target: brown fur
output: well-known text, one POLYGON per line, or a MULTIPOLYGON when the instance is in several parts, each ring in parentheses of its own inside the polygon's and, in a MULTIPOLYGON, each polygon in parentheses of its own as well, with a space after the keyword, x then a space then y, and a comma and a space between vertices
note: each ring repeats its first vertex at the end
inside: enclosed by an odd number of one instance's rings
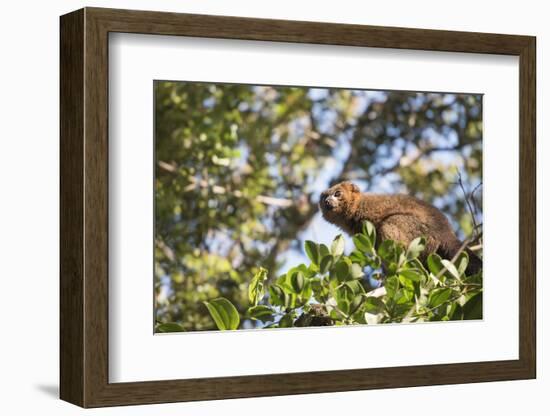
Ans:
MULTIPOLYGON (((414 239, 422 236, 426 238, 426 248, 421 259, 424 261, 428 253, 436 253, 447 259, 451 259, 460 248, 462 244, 455 234, 449 222, 442 212, 433 206, 415 197, 400 194, 392 195, 373 194, 361 193, 357 186, 349 182, 342 182, 321 193, 320 207, 324 218, 329 222, 336 225, 351 236, 361 232, 363 221, 367 220, 373 223, 377 231, 377 243, 389 239, 399 242, 406 246, 414 239)), ((466 274, 473 274, 481 269, 482 261, 472 252, 467 250, 470 260, 466 274)))

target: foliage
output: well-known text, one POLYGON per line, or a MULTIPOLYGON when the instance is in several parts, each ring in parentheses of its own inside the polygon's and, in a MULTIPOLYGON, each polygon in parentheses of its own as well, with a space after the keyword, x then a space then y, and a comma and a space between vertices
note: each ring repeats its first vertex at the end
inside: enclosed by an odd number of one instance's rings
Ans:
MULTIPOLYGON (((461 237, 472 235, 474 225, 456 179, 457 168, 469 193, 481 179, 481 96, 464 94, 393 92, 158 81, 155 85, 155 313, 158 331, 171 329, 161 325, 176 322, 184 331, 216 329, 205 303, 223 297, 234 305, 240 317, 239 328, 261 327, 263 322, 248 316, 248 307, 258 301, 254 316, 269 315, 257 298, 250 301, 249 278, 259 272, 261 264, 267 271, 259 285, 269 296, 274 289, 268 284, 292 264, 305 260, 306 253, 302 251, 306 237, 329 245, 331 231, 326 225, 326 241, 315 233, 321 225, 317 204, 319 193, 332 183, 346 179, 354 180, 366 190, 378 192, 407 192, 435 205, 448 215, 461 237)), ((481 193, 476 193, 476 218, 481 221, 481 193)), ((319 256, 314 246, 306 247, 307 255, 319 256)), ((339 240, 331 250, 340 250, 345 240, 339 240)), ((334 267, 327 258, 320 267, 334 267)), ((302 278, 297 276, 293 283, 299 287, 302 278)), ((360 246, 366 241, 354 241, 360 246)))
POLYGON ((204 303, 217 326, 219 330, 234 330, 238 328, 240 320, 237 310, 231 302, 224 298, 218 298, 208 302, 204 302, 204 303))
MULTIPOLYGON (((469 276, 465 275, 469 255, 464 250, 452 261, 444 259, 433 253, 427 257, 427 269, 419 259, 425 247, 424 237, 418 237, 406 248, 391 240, 384 241, 375 249, 376 233, 371 223, 365 222, 363 232, 353 237, 355 247, 349 256, 344 255, 344 239, 338 235, 330 247, 310 241, 306 241, 306 251, 311 262, 293 267, 269 285, 269 296, 264 296, 263 286, 258 284, 266 275, 265 269, 261 269, 252 279, 249 286, 250 305, 246 313, 247 317, 267 323, 266 328, 297 327, 307 326, 365 324, 482 319, 482 272, 469 276), (362 282, 366 270, 372 272, 383 282, 383 289, 367 292, 362 282)), ((233 316, 234 324, 230 326, 220 320, 217 309, 208 308, 219 330, 237 329, 238 316, 233 316)), ((213 302, 224 301, 224 307, 236 315, 236 310, 225 298, 213 302)))

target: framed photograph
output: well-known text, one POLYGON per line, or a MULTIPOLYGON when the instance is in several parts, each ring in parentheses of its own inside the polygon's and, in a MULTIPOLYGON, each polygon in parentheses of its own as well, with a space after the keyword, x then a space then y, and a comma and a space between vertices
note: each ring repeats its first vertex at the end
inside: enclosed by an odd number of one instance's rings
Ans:
POLYGON ((95 407, 536 378, 535 287, 536 218, 535 163, 535 37, 526 36, 442 31, 91 8, 61 16, 61 265, 60 346, 61 398, 83 407, 95 407))

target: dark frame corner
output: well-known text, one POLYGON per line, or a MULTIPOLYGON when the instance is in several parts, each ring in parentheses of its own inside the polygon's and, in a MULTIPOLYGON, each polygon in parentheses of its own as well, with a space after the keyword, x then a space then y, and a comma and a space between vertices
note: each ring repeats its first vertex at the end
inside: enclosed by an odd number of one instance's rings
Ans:
POLYGON ((60 20, 60 103, 61 159, 60 232, 60 395, 62 399, 83 407, 91 407, 312 393, 536 378, 536 258, 536 149, 535 145, 536 109, 536 38, 524 36, 335 24, 93 8, 86 8, 62 16, 60 20), (109 383, 108 378, 108 48, 108 32, 118 32, 322 44, 510 55, 518 56, 520 68, 520 185, 519 360, 300 373, 127 383, 109 383))

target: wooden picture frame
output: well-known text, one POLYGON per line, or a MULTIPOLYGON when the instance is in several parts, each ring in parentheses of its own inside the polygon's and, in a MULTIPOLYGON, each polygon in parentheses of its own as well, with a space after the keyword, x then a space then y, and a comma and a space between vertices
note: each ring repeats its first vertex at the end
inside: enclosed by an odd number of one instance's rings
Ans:
POLYGON ((536 378, 536 321, 535 270, 536 236, 535 63, 536 43, 534 37, 522 36, 336 24, 92 8, 86 8, 61 16, 61 93, 61 140, 60 353, 60 395, 62 399, 83 407, 92 407, 344 391, 536 378), (125 383, 109 383, 108 372, 108 67, 108 36, 111 32, 285 42, 510 55, 519 56, 520 84, 520 177, 519 360, 514 360, 297 373, 125 383))

